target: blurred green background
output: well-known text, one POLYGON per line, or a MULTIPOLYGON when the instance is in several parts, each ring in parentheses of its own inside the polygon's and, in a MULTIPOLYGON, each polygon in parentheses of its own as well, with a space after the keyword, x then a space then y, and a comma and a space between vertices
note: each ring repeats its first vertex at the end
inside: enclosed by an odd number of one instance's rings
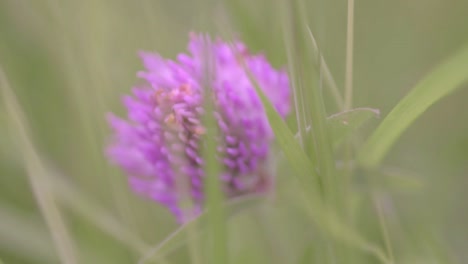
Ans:
MULTIPOLYGON (((111 111, 124 114, 120 99, 137 81, 135 75, 142 67, 136 52, 140 50, 156 51, 166 57, 174 58, 176 54, 184 51, 189 31, 209 31, 213 36, 222 35, 228 30, 235 32, 256 52, 263 51, 276 66, 287 64, 281 29, 280 8, 271 0, 198 1, 132 0, 0 0, 0 63, 18 100, 29 126, 29 133, 50 175, 47 181, 61 190, 55 198, 72 237, 81 263, 135 263, 147 246, 155 245, 177 228, 172 216, 158 205, 135 196, 128 188, 123 173, 108 164, 103 151, 109 132, 104 114, 111 111)), ((370 185, 365 181, 356 189, 362 194, 354 227, 379 245, 383 244, 375 211, 369 197, 376 191, 391 216, 387 221, 396 263, 465 263, 468 258, 468 149, 468 89, 461 89, 433 106, 406 131, 385 161, 385 165, 404 179, 396 184, 370 185)), ((443 60, 468 42, 468 1, 460 0, 356 0, 355 13, 354 86, 354 106, 379 108, 383 118, 420 79, 443 60)), ((23 164, 23 153, 15 142, 19 134, 10 129, 4 106, 0 105, 0 259, 5 263, 59 263, 50 235, 42 219, 23 164)), ((313 228, 293 206, 294 183, 290 183, 288 166, 283 161, 278 169, 278 196, 264 206, 241 213, 229 221, 231 263, 309 263, 307 254, 321 254, 307 251, 310 241, 316 239, 306 231, 313 228)), ((306 2, 310 26, 339 87, 344 85, 347 1, 342 0, 311 0, 306 2)), ((189 257, 182 247, 167 258, 168 263, 189 263, 189 257)), ((379 263, 375 258, 360 252, 348 263, 379 263)), ((329 97, 326 102, 329 115, 338 111, 329 97)), ((369 125, 360 136, 364 139, 379 120, 369 125)))

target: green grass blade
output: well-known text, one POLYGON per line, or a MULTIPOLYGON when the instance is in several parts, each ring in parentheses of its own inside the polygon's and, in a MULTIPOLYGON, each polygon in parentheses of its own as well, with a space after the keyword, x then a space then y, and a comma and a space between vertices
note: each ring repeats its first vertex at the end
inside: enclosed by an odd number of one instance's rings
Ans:
POLYGON ((426 183, 421 175, 418 175, 414 172, 394 167, 387 167, 383 166, 374 173, 378 176, 376 180, 370 179, 371 187, 378 190, 380 189, 385 191, 401 193, 415 193, 424 191, 427 188, 426 183))
POLYGON ((120 222, 119 219, 106 208, 100 206, 96 201, 92 199, 82 190, 73 184, 64 180, 65 177, 48 165, 48 169, 50 180, 53 184, 53 191, 62 206, 74 211, 79 215, 94 225, 100 228, 100 230, 104 232, 130 249, 137 253, 142 254, 148 251, 150 247, 135 234, 130 231, 127 226, 120 222))
POLYGON ((370 108, 356 108, 351 110, 350 110, 331 115, 327 118, 327 122, 328 126, 331 136, 333 146, 336 147, 342 143, 346 138, 349 135, 369 120, 374 117, 379 117, 379 110, 370 108))
POLYGON ((309 36, 311 45, 310 49, 311 48, 314 52, 315 56, 319 62, 321 73, 322 71, 324 83, 329 87, 329 91, 335 102, 336 106, 341 110, 344 106, 344 102, 340 91, 325 59, 318 46, 316 39, 313 34, 311 29, 307 24, 307 32, 309 36))
MULTIPOLYGON (((187 238, 191 228, 196 227, 195 231, 197 231, 196 236, 198 237, 204 233, 211 223, 209 221, 208 210, 193 220, 188 222, 180 227, 164 240, 150 250, 139 260, 138 264, 146 264, 153 263, 160 258, 169 255, 187 243, 187 238)), ((260 202, 262 197, 257 195, 250 196, 247 196, 231 200, 224 205, 228 219, 245 209, 257 204, 260 202)))
POLYGON ((414 87, 409 94, 400 101, 387 116, 365 144, 361 150, 358 157, 359 161, 364 167, 371 168, 378 167, 393 145, 404 131, 422 114, 432 105, 458 88, 468 80, 468 45, 459 52, 454 55, 431 72, 414 87))
POLYGON ((209 251, 212 255, 207 263, 228 263, 227 244, 227 233, 225 209, 223 203, 225 199, 220 179, 221 165, 219 165, 217 150, 217 143, 216 138, 220 138, 216 120, 212 114, 215 110, 215 106, 213 100, 213 88, 212 86, 214 78, 215 64, 213 55, 209 48, 211 47, 210 38, 205 37, 206 45, 204 51, 205 60, 204 68, 203 85, 205 93, 204 96, 204 105, 206 113, 203 119, 206 128, 206 133, 203 138, 204 147, 203 148, 203 156, 205 163, 205 178, 206 194, 208 213, 208 219, 211 226, 209 244, 209 251))
POLYGON ((289 18, 292 25, 291 29, 297 33, 294 36, 297 48, 293 50, 293 53, 288 55, 288 60, 293 63, 298 63, 297 71, 289 71, 290 77, 300 79, 303 85, 300 88, 303 103, 305 107, 307 125, 311 125, 310 137, 306 137, 307 148, 306 151, 311 160, 318 169, 323 191, 322 194, 326 202, 335 205, 337 210, 341 210, 343 200, 340 196, 343 185, 341 183, 335 170, 334 156, 326 120, 327 115, 322 92, 323 82, 323 76, 321 68, 319 56, 314 56, 317 52, 314 48, 315 40, 308 29, 309 22, 308 16, 306 12, 307 8, 305 1, 301 0, 295 1, 285 1, 289 6, 292 12, 289 18))
POLYGON ((344 106, 344 110, 348 110, 352 108, 353 94, 353 59, 354 55, 353 51, 354 41, 354 0, 348 0, 347 17, 347 21, 346 52, 346 58, 345 81, 345 85, 344 106))
POLYGON ((29 133, 24 116, 13 92, 8 84, 6 76, 0 67, 0 88, 5 102, 8 115, 11 119, 12 127, 17 134, 18 145, 21 150, 31 187, 39 207, 51 234, 61 262, 65 264, 74 264, 78 262, 73 239, 70 235, 54 196, 50 190, 51 184, 47 179, 47 173, 43 163, 30 138, 29 133))
MULTIPOLYGON (((295 109, 295 113, 300 145, 304 147, 306 128, 308 124, 307 123, 306 112, 304 102, 304 96, 302 92, 304 91, 304 85, 301 77, 300 60, 297 50, 298 48, 298 43, 295 37, 296 34, 291 16, 293 11, 288 1, 280 1, 279 6, 282 11, 280 12, 283 23, 282 24, 283 36, 288 62, 288 72, 295 73, 289 77, 290 79, 291 89, 293 100, 293 105, 295 109)), ((311 153, 311 160, 315 161, 315 157, 314 153, 311 153)))
POLYGON ((295 138, 292 132, 281 117, 276 111, 271 103, 261 89, 249 70, 245 69, 249 77, 261 99, 271 126, 274 132, 276 140, 283 151, 285 156, 303 188, 306 207, 306 211, 309 217, 317 223, 317 225, 333 237, 352 246, 359 248, 363 251, 372 254, 384 263, 389 263, 385 253, 376 245, 368 241, 353 229, 343 223, 335 210, 331 210, 331 207, 326 205, 320 195, 318 177, 316 169, 310 161, 295 138))
POLYGON ((45 263, 57 263, 58 261, 52 243, 50 236, 47 232, 46 227, 40 224, 41 221, 34 215, 24 213, 15 208, 10 205, 0 203, 0 247, 5 250, 23 258, 34 262, 41 261, 45 263))
MULTIPOLYGON (((294 135, 280 115, 277 113, 272 104, 260 88, 253 77, 250 72, 246 69, 251 80, 256 85, 254 85, 260 97, 266 112, 270 125, 275 133, 275 138, 284 154, 293 169, 294 169, 300 183, 305 188, 307 193, 312 193, 317 194, 319 189, 318 175, 315 167, 309 159, 294 135)), ((320 196, 316 195, 316 199, 320 196)))
POLYGON ((383 200, 382 202, 376 193, 373 198, 377 216, 378 214, 379 224, 381 228, 382 236, 384 243, 386 251, 387 257, 388 255, 390 263, 395 263, 394 258, 394 250, 392 246, 391 237, 390 239, 389 229, 386 218, 389 216, 385 217, 385 212, 383 208, 383 200))

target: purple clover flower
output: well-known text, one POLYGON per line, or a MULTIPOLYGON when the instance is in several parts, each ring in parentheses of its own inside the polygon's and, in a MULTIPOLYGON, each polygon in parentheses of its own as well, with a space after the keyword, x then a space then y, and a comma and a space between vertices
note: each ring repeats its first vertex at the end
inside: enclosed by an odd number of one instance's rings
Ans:
POLYGON ((201 35, 192 34, 188 47, 190 54, 180 54, 175 61, 164 59, 158 54, 143 52, 140 55, 146 70, 138 73, 138 77, 143 79, 143 84, 133 87, 133 96, 125 96, 123 101, 128 111, 128 119, 121 119, 111 114, 108 119, 114 131, 110 146, 106 149, 111 160, 125 170, 129 177, 129 183, 132 189, 139 194, 165 205, 182 222, 201 211, 204 197, 203 190, 204 183, 203 158, 201 154, 202 136, 206 132, 201 120, 203 114, 213 114, 219 127, 220 135, 218 139, 218 157, 223 166, 223 170, 220 176, 225 194, 229 198, 251 193, 262 193, 272 188, 273 174, 269 169, 270 145, 274 137, 259 97, 243 67, 247 67, 256 79, 259 85, 281 116, 286 117, 290 108, 290 91, 288 77, 285 71, 273 69, 263 55, 251 55, 243 43, 236 42, 231 45, 220 40, 213 42, 201 35), (214 113, 205 113, 203 106, 203 70, 207 51, 212 58, 214 66, 211 86, 214 99, 214 113), (189 208, 183 206, 184 197, 191 201, 189 208), (183 182, 186 188, 179 188, 183 182))

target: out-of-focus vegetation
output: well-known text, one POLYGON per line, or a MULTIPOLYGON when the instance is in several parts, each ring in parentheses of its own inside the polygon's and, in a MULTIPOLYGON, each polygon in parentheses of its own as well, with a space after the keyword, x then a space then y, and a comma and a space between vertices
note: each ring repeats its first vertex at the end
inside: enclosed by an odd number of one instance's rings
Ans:
MULTIPOLYGON (((120 99, 137 82, 135 74, 142 67, 136 52, 150 49, 171 58, 184 50, 190 31, 208 31, 213 36, 228 37, 233 32, 255 52, 263 51, 277 67, 295 61, 291 53, 306 52, 297 61, 301 73, 306 85, 303 89, 322 89, 326 112, 306 114, 315 120, 341 112, 329 90, 316 66, 306 59, 313 59, 311 42, 302 42, 308 26, 315 37, 318 49, 329 67, 340 93, 344 95, 347 19, 347 1, 228 0, 224 1, 112 0, 0 0, 0 70, 1 101, 0 113, 0 263, 134 263, 155 250, 166 256, 155 261, 162 263, 190 263, 194 260, 193 249, 200 250, 204 259, 211 248, 198 236, 184 244, 186 233, 202 233, 203 225, 198 225, 190 232, 182 227, 173 239, 169 237, 178 227, 170 214, 155 203, 139 198, 129 190, 124 174, 108 164, 103 150, 109 134, 105 116, 109 110, 124 114, 120 99), (291 15, 288 9, 299 3, 304 5, 291 15)), ((353 168, 343 168, 343 160, 353 160, 362 145, 391 110, 422 79, 468 44, 468 2, 461 0, 401 0, 387 1, 361 0, 355 2, 353 107, 368 107, 380 110, 380 119, 373 118, 350 136, 342 146, 334 149, 337 183, 329 182, 332 187, 345 185, 346 191, 336 197, 343 202, 330 209, 306 200, 318 196, 311 188, 306 199, 300 195, 301 184, 295 176, 315 174, 304 170, 300 158, 287 160, 296 152, 286 150, 288 133, 278 145, 276 194, 237 211, 227 222, 230 263, 414 263, 461 263, 468 259, 468 193, 468 90, 466 86, 437 102, 413 122, 395 144, 378 169, 368 170, 353 162, 353 168)), ((276 131, 297 132, 296 118, 293 114, 287 121, 288 128, 272 122, 276 131)), ((307 96, 304 100, 309 109, 321 109, 307 96)), ((315 151, 306 147, 307 155, 315 151)))

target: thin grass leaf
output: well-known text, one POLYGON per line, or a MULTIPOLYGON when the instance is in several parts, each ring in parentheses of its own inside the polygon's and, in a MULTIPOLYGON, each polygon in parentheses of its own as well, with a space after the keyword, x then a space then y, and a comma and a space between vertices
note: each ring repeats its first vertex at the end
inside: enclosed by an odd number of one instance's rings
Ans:
POLYGON ((293 134, 283 119, 276 111, 272 104, 261 89, 251 72, 246 68, 244 68, 250 80, 254 85, 256 90, 259 95, 265 110, 269 122, 275 135, 275 139, 284 153, 286 158, 293 169, 294 169, 299 181, 306 190, 307 193, 312 193, 318 198, 319 183, 316 169, 305 153, 293 134))
POLYGON ((353 60, 354 54, 353 50, 354 42, 354 0, 348 0, 347 17, 347 25, 346 48, 346 59, 345 82, 345 86, 344 105, 343 110, 348 110, 352 108, 353 94, 353 60))
POLYGON ((332 141, 332 145, 335 147, 339 146, 346 138, 348 136, 365 123, 371 119, 379 117, 380 113, 378 109, 366 108, 357 108, 350 110, 331 115, 327 119, 327 123, 331 136, 332 141))
MULTIPOLYGON (((212 255, 208 263, 228 263, 228 258, 226 216, 225 208, 223 205, 225 198, 222 189, 221 181, 219 177, 221 170, 217 156, 217 145, 216 138, 219 138, 219 131, 214 116, 208 114, 204 116, 204 124, 206 128, 206 133, 203 138, 204 145, 203 152, 203 156, 205 163, 204 170, 206 174, 205 182, 207 198, 208 218, 211 227, 209 245, 209 251, 212 255)), ((213 53, 208 49, 212 46, 209 37, 205 37, 204 63, 203 90, 205 91, 204 98, 204 108, 207 113, 213 113, 215 108, 213 101, 211 99, 213 96, 212 85, 214 78, 214 73, 215 67, 213 53)))
POLYGON ((322 89, 323 83, 319 56, 312 55, 316 52, 313 45, 313 39, 308 37, 309 32, 307 30, 309 22, 308 17, 306 12, 307 8, 305 1, 301 0, 285 1, 293 12, 289 18, 293 26, 290 29, 296 32, 293 42, 297 44, 297 48, 293 50, 292 57, 288 53, 288 60, 298 64, 297 71, 293 71, 289 72, 290 76, 296 76, 303 84, 300 88, 306 114, 307 125, 311 125, 311 132, 306 143, 307 148, 306 152, 318 170, 323 191, 322 195, 326 203, 332 204, 338 211, 342 211, 343 205, 342 206, 343 197, 341 197, 343 186, 335 170, 335 164, 331 142, 328 129, 326 122, 326 111, 323 98, 322 89))
POLYGON ((324 231, 325 234, 354 248, 361 250, 361 251, 372 255, 383 263, 390 264, 392 263, 378 244, 370 242, 351 227, 343 223, 342 219, 337 215, 336 211, 329 207, 327 207, 318 201, 313 202, 311 206, 309 201, 304 199, 308 198, 297 191, 291 194, 295 197, 292 199, 299 201, 303 201, 303 203, 293 203, 292 205, 302 212, 304 212, 306 217, 308 217, 314 221, 320 231, 324 231))
POLYGON ((379 166, 386 155, 397 140, 406 129, 421 115, 432 105, 460 87, 464 83, 468 81, 468 45, 437 67, 423 79, 397 104, 367 141, 360 151, 358 159, 363 166, 367 168, 375 168, 379 166))
POLYGON ((0 158, 5 164, 9 164, 11 166, 20 167, 22 157, 21 156, 12 139, 15 135, 6 129, 8 125, 7 117, 4 111, 3 106, 0 110, 0 129, 0 158))
POLYGON ((0 206, 0 247, 5 250, 34 262, 40 261, 46 263, 58 263, 54 248, 53 249, 51 238, 47 232, 46 227, 40 224, 41 221, 35 216, 21 212, 12 207, 2 203, 0 206))
MULTIPOLYGON (((265 109, 266 115, 275 135, 275 139, 284 153, 287 160, 295 171, 298 178, 303 187, 309 188, 310 192, 318 197, 319 187, 318 175, 316 169, 311 162, 302 148, 301 144, 298 141, 281 116, 278 114, 269 100, 260 88, 258 83, 253 75, 242 61, 244 69, 249 79, 254 86, 260 98, 265 109)), ((233 44, 231 47, 236 53, 237 51, 233 44)), ((233 39, 231 34, 227 34, 231 36, 229 39, 233 39)), ((239 53, 239 58, 242 58, 239 53)))
POLYGON ((65 181, 61 175, 49 166, 48 168, 50 181, 53 183, 53 190, 60 203, 65 206, 74 211, 85 219, 99 228, 113 238, 137 253, 142 254, 148 251, 150 247, 137 236, 130 231, 126 226, 119 222, 117 217, 108 212, 106 208, 102 208, 82 191, 77 188, 76 186, 65 181))
POLYGON ((364 238, 353 229, 344 224, 340 219, 335 210, 324 204, 322 199, 319 195, 319 190, 317 181, 318 177, 314 167, 298 143, 290 130, 261 89, 251 73, 245 68, 251 81, 254 85, 261 99, 277 141, 284 153, 286 158, 294 170, 297 177, 303 188, 305 201, 307 215, 316 222, 318 226, 324 230, 333 237, 350 245, 372 254, 378 259, 385 263, 390 263, 384 253, 378 246, 371 243, 364 238))
MULTIPOLYGON (((207 210, 196 218, 181 226, 164 240, 157 245, 150 251, 147 252, 138 262, 138 264, 154 263, 158 259, 169 255, 187 243, 188 232, 190 232, 190 228, 195 227, 196 235, 198 237, 204 234, 208 225, 210 224, 208 217, 209 212, 207 210)), ((228 219, 240 212, 257 204, 262 200, 263 196, 252 195, 234 199, 227 202, 224 206, 227 213, 228 219)))
MULTIPOLYGON (((24 260, 29 260, 29 263, 44 263, 51 264, 60 263, 56 253, 52 239, 41 219, 37 216, 29 213, 22 212, 17 209, 0 202, 0 247, 3 251, 11 253, 24 260)), ((81 255, 89 259, 98 260, 99 258, 94 249, 85 245, 81 249, 81 255)))
POLYGON ((46 176, 47 173, 39 155, 36 151, 28 133, 28 129, 25 122, 23 114, 13 92, 8 84, 6 76, 0 67, 0 86, 6 106, 7 111, 12 123, 12 128, 17 133, 18 144, 22 153, 29 180, 40 210, 46 222, 53 239, 56 248, 62 263, 67 264, 73 264, 78 263, 73 240, 68 231, 54 197, 50 189, 51 185, 46 176))
POLYGON ((306 211, 309 217, 316 222, 319 227, 324 230, 333 237, 350 245, 360 249, 373 255, 384 263, 390 263, 384 253, 378 246, 371 243, 361 236, 351 228, 345 225, 340 219, 334 210, 324 204, 320 194, 318 175, 316 169, 303 150, 293 134, 279 114, 277 113, 272 104, 263 92, 254 76, 244 64, 244 68, 250 80, 253 84, 262 102, 271 127, 275 135, 275 138, 299 181, 302 187, 304 188, 302 193, 297 193, 298 196, 302 194, 305 199, 304 204, 306 204, 306 211))
POLYGON ((331 72, 325 59, 319 49, 318 45, 310 27, 307 24, 307 31, 309 35, 311 42, 312 48, 321 68, 321 72, 322 72, 325 84, 328 86, 332 97, 333 97, 338 108, 342 109, 344 106, 344 102, 342 96, 334 78, 331 72))
POLYGON ((421 191, 425 188, 425 184, 421 177, 412 172, 398 168, 388 167, 384 167, 376 172, 378 176, 379 180, 374 183, 376 188, 380 188, 384 190, 404 192, 410 192, 421 191))
MULTIPOLYGON (((303 87, 302 78, 298 75, 300 74, 299 61, 296 50, 298 45, 294 37, 294 26, 291 18, 293 10, 289 4, 285 1, 280 1, 281 14, 283 22, 282 24, 283 36, 288 62, 288 73, 294 73, 289 77, 292 89, 293 100, 295 109, 295 114, 299 137, 299 143, 301 147, 305 148, 305 138, 307 123, 304 102, 303 103, 304 97, 302 93, 303 87)), ((311 160, 315 161, 315 156, 312 152, 311 160)))
POLYGON ((383 207, 382 202, 377 195, 373 195, 374 204, 376 209, 379 221, 379 225, 380 225, 387 255, 389 257, 389 261, 394 264, 394 249, 393 249, 387 223, 384 210, 383 207))
MULTIPOLYGON (((344 225, 339 221, 337 215, 330 211, 326 211, 323 216, 319 217, 321 221, 320 226, 325 227, 329 234, 336 239, 345 243, 351 246, 359 249, 372 255, 383 263, 389 264, 393 263, 386 255, 384 251, 377 245, 368 241, 356 232, 355 230, 344 225)), ((310 214, 314 214, 313 212, 309 211, 310 214)))

